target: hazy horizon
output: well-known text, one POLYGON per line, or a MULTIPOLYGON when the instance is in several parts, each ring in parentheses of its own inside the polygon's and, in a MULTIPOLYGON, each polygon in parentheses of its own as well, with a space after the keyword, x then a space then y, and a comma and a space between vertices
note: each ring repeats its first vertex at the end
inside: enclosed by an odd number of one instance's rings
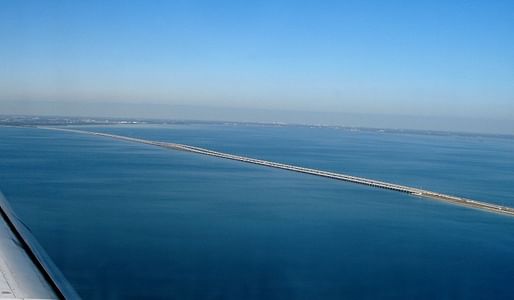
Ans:
POLYGON ((514 134, 514 123, 508 120, 498 120, 444 116, 421 116, 386 114, 373 114, 334 112, 306 111, 297 111, 224 107, 162 104, 150 103, 145 104, 105 102, 99 103, 83 102, 79 103, 71 102, 45 101, 5 101, 0 103, 0 111, 5 115, 49 116, 72 117, 110 118, 117 119, 147 119, 189 121, 204 121, 274 123, 335 126, 394 129, 443 131, 454 132, 496 134, 514 134))
POLYGON ((355 126, 499 133, 514 133, 514 24, 512 1, 446 1, 385 3, 381 1, 325 1, 265 1, 254 3, 231 1, 154 1, 150 2, 130 1, 10 1, 3 4, 0 14, 0 36, 3 42, 0 48, 0 114, 39 114, 166 118, 205 119, 234 121, 289 122, 355 126))

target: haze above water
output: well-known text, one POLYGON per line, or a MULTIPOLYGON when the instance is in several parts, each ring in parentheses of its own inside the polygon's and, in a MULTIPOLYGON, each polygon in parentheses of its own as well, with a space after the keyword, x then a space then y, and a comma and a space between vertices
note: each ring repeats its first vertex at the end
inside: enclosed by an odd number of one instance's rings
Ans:
POLYGON ((348 1, 268 0, 245 2, 230 0, 208 1, 33 1, 5 1, 0 12, 1 61, 0 74, 0 114, 175 118, 183 119, 276 122, 459 131, 514 134, 514 24, 512 0, 472 1, 348 1))
MULTIPOLYGON (((349 298, 422 299, 445 298, 477 299, 510 297, 514 292, 511 280, 514 268, 514 218, 456 206, 388 191, 279 170, 91 136, 29 128, 4 128, 0 129, 0 187, 19 214, 84 299, 145 298, 160 299, 334 299, 349 298)), ((191 144, 236 154, 363 176, 514 206, 514 139, 465 136, 439 136, 350 131, 337 129, 284 126, 182 124, 170 126, 141 126, 89 127, 85 129, 150 139, 191 144)))

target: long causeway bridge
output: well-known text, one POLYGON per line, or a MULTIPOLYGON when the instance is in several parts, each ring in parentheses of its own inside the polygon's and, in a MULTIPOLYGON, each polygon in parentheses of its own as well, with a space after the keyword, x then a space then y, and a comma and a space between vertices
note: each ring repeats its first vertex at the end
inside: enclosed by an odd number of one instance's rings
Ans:
POLYGON ((450 195, 435 192, 397 184, 344 174, 319 170, 315 169, 263 160, 230 154, 193 146, 182 144, 154 141, 130 137, 112 134, 72 129, 64 128, 38 126, 38 128, 92 135, 110 138, 125 141, 146 144, 164 148, 188 152, 216 157, 248 163, 307 174, 343 181, 399 192, 446 202, 477 209, 514 216, 514 208, 450 195))

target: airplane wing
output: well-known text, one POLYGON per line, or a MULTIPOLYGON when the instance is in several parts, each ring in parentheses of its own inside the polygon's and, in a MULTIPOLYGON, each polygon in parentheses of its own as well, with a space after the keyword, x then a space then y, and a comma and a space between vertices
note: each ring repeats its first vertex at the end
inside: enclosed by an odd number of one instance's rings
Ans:
POLYGON ((46 254, 25 225, 18 219, 0 191, 0 299, 81 299, 78 295, 46 254))

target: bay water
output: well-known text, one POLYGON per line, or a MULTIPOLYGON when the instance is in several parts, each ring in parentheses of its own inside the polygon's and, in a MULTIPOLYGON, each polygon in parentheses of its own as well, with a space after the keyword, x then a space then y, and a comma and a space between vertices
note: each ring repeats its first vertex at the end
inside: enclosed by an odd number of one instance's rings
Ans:
MULTIPOLYGON (((100 137, 32 128, 0 127, 0 188, 17 213, 84 299, 472 299, 511 298, 514 292, 514 218, 393 192, 292 172, 100 137)), ((467 135, 437 135, 354 130, 322 127, 245 124, 204 124, 186 123, 171 125, 84 126, 78 128, 155 140, 183 143, 250 157, 372 178, 505 205, 514 206, 514 139, 467 135)))

